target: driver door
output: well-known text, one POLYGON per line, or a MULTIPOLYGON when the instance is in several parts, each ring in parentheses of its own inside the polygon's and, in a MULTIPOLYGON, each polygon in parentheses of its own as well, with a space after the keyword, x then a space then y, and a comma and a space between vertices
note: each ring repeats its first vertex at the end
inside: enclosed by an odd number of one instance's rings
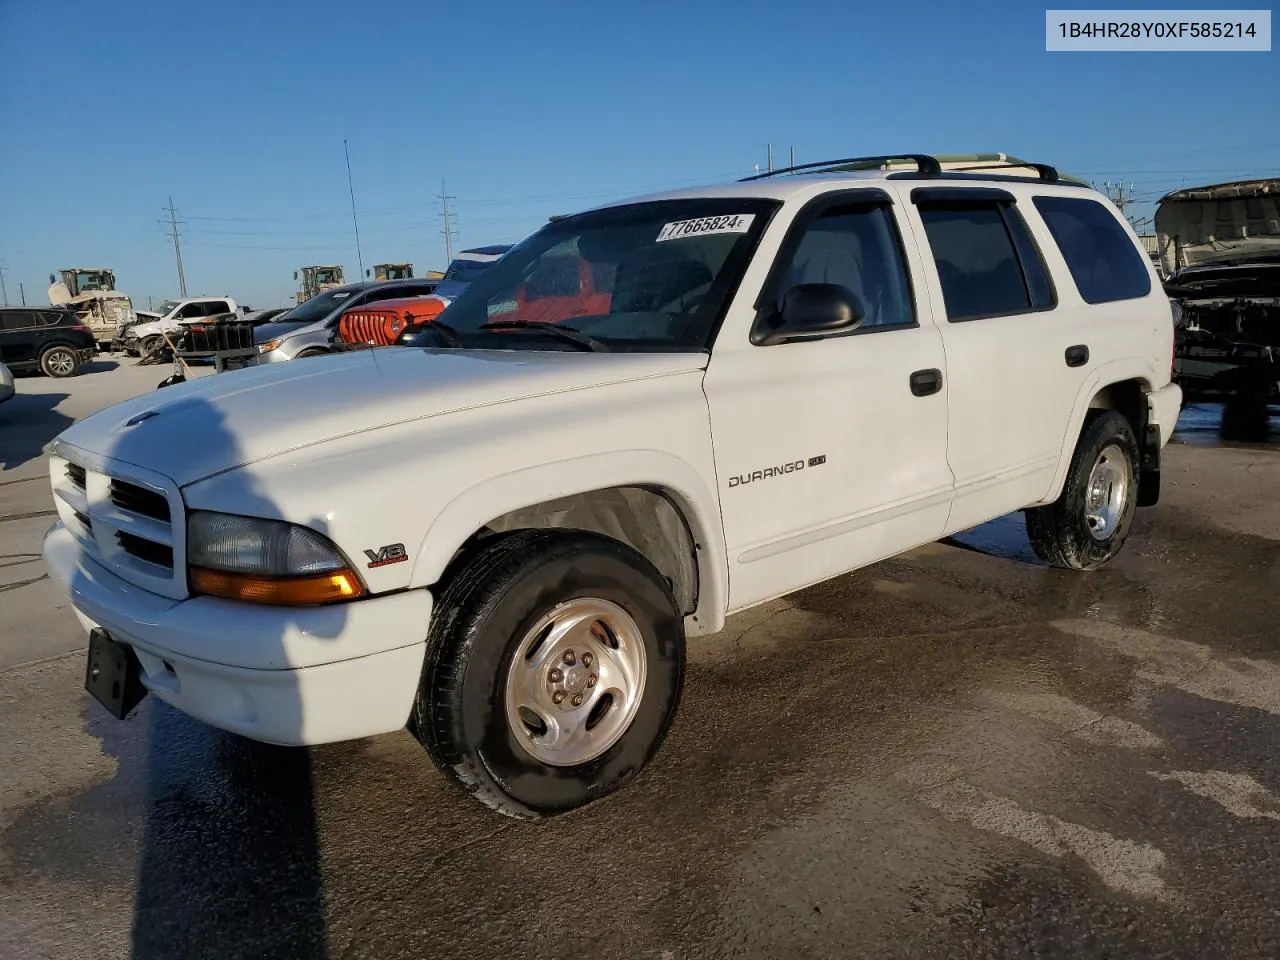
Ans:
POLYGON ((947 458, 947 396, 942 339, 926 302, 916 302, 910 277, 921 270, 915 245, 901 242, 904 229, 890 195, 876 188, 829 193, 802 209, 789 229, 756 305, 736 303, 716 342, 705 379, 729 569, 730 609, 740 609, 941 537, 955 490, 947 458), (801 283, 834 283, 849 289, 860 303, 864 317, 859 327, 766 346, 752 345, 750 331, 773 323, 788 290, 801 283))

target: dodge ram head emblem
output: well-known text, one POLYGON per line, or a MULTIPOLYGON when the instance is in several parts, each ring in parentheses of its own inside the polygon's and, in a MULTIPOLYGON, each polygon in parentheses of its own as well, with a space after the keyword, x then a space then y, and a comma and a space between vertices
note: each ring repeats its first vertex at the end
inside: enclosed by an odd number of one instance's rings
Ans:
POLYGON ((395 563, 407 561, 408 557, 403 543, 394 543, 383 546, 376 551, 367 548, 363 551, 370 561, 367 566, 371 569, 395 563))

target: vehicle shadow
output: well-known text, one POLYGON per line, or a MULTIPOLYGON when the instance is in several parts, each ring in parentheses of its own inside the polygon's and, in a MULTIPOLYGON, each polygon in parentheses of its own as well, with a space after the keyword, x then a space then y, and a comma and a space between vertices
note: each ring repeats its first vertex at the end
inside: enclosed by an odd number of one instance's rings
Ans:
POLYGON ((66 393, 25 393, 20 390, 13 397, 0 405, 0 472, 8 471, 41 457, 47 444, 74 422, 73 418, 59 411, 57 407, 70 396, 66 393))
POLYGON ((94 373, 105 372, 116 369, 120 366, 119 361, 112 359, 100 358, 83 365, 79 369, 79 375, 94 373))
MULTIPOLYGON (((133 958, 203 957, 317 957, 326 953, 325 902, 310 754, 305 748, 266 745, 217 730, 165 704, 154 691, 132 721, 111 722, 113 737, 132 742, 120 755, 119 777, 138 777, 143 784, 142 828, 132 927, 133 958), (135 740, 145 737, 145 751, 135 740)), ((242 464, 240 440, 219 409, 193 394, 194 383, 167 388, 154 396, 159 414, 120 431, 109 455, 125 463, 154 463, 157 449, 197 452, 204 463, 242 464)), ((298 687, 285 680, 273 688, 274 709, 289 739, 302 736, 310 721, 298 687)), ((243 514, 277 518, 281 514, 251 466, 243 467, 243 514)), ((298 629, 298 619, 282 615, 269 628, 257 620, 255 643, 268 650, 298 629)), ((325 644, 340 636, 346 613, 336 606, 322 627, 307 618, 308 643, 325 644)), ((217 637, 221 605, 228 616, 236 612, 230 602, 206 599, 210 635, 217 637)), ((206 702, 219 710, 234 710, 236 694, 227 689, 206 692, 206 702)), ((260 716, 267 711, 250 701, 241 715, 260 716)), ((182 696, 183 664, 178 660, 177 695, 182 696)), ((324 520, 312 520, 311 527, 326 532, 324 520)))

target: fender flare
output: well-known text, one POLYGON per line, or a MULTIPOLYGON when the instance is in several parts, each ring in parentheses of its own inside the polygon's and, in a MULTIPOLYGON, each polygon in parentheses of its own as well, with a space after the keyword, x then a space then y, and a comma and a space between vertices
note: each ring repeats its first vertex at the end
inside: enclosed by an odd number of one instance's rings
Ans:
MULTIPOLYGON (((1153 390, 1152 366, 1147 362, 1136 358, 1108 362, 1098 367, 1079 389, 1061 446, 1062 452, 1052 483, 1041 503, 1053 503, 1060 495, 1075 451, 1076 441, 1080 434, 1092 399, 1101 390, 1113 384, 1129 380, 1140 380, 1146 392, 1153 390)), ((1141 425, 1137 425, 1136 430, 1141 441, 1141 425)))
POLYGON ((493 477, 458 494, 437 513, 414 554, 409 589, 435 585, 459 548, 474 534, 491 521, 514 510, 565 497, 618 486, 646 486, 659 488, 671 497, 687 523, 695 545, 699 584, 698 608, 686 618, 686 630, 692 634, 714 633, 723 627, 728 596, 727 552, 717 499, 691 464, 671 454, 656 450, 623 450, 550 462, 493 477))

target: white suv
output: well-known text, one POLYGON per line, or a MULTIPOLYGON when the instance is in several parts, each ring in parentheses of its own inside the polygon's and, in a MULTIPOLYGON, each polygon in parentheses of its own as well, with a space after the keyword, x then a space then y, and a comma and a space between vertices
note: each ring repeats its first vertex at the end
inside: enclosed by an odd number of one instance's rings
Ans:
POLYGON ((1179 412, 1181 393, 1171 382, 1172 308, 1131 228, 1105 198, 1039 167, 1039 178, 945 173, 931 156, 913 156, 918 171, 883 169, 888 158, 840 162, 719 186, 660 194, 555 220, 516 247, 425 328, 418 347, 388 347, 208 378, 122 403, 72 426, 55 442, 50 470, 60 520, 45 537, 44 557, 91 637, 86 687, 119 717, 149 692, 214 726, 277 744, 317 744, 410 728, 444 771, 478 799, 513 817, 558 814, 605 795, 632 777, 658 749, 682 695, 686 637, 714 633, 735 612, 1022 508, 1037 553, 1054 565, 1086 571, 1107 562, 1123 545, 1137 506, 1156 502, 1161 454, 1179 412))

